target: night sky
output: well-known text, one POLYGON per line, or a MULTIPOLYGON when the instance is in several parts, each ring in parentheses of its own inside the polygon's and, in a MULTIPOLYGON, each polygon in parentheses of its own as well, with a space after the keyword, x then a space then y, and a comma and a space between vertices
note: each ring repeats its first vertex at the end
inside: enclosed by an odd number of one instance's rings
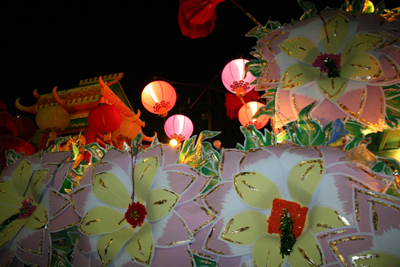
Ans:
MULTIPOLYGON (((145 110, 140 101, 141 90, 156 76, 168 81, 202 86, 192 86, 172 84, 177 92, 178 100, 170 115, 181 113, 191 118, 194 124, 194 135, 208 129, 208 121, 202 119, 208 110, 208 97, 205 93, 192 109, 188 109, 207 85, 224 91, 220 76, 223 67, 231 60, 237 58, 254 59, 250 54, 258 39, 244 36, 256 25, 237 7, 228 0, 219 4, 217 8, 217 18, 213 32, 205 38, 191 39, 182 35, 178 23, 178 0, 160 1, 143 1, 103 2, 81 3, 77 4, 67 1, 53 1, 49 3, 8 1, 2 8, 1 49, 0 61, 2 66, 1 77, 3 83, 1 87, 2 97, 8 107, 8 112, 14 115, 28 115, 17 110, 14 105, 15 98, 22 97, 21 104, 28 106, 33 105, 36 99, 32 95, 33 90, 37 89, 39 94, 49 94, 55 85, 59 91, 78 86, 79 80, 116 73, 124 72, 124 77, 120 82, 134 110, 141 109, 141 119, 147 123, 143 133, 151 137, 156 130, 161 141, 167 142, 163 129, 164 119, 145 110)), ((293 19, 298 20, 304 12, 295 0, 268 1, 264 0, 237 0, 237 2, 262 24, 266 24, 268 19, 288 24, 293 19)), ((217 139, 221 139, 223 147, 234 147, 237 142, 243 143, 243 137, 239 129, 240 124, 237 119, 231 120, 226 116, 225 101, 225 93, 218 91, 211 91, 212 131, 224 131, 217 139)), ((345 1, 332 1, 312 0, 320 13, 327 5, 337 8, 345 1)), ((387 8, 395 8, 394 1, 385 1, 387 8)))

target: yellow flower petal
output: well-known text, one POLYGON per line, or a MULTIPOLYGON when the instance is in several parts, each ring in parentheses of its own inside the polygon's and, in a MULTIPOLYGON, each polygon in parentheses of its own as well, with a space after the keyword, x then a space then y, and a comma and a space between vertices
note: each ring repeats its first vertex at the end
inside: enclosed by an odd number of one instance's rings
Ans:
POLYGON ((80 227, 80 231, 86 235, 97 235, 105 233, 109 233, 121 228, 128 223, 125 221, 125 215, 114 209, 102 206, 98 206, 90 210, 84 217, 81 223, 80 227))
POLYGON ((334 102, 342 95, 346 88, 348 83, 348 79, 343 77, 330 78, 326 75, 323 76, 319 78, 318 79, 318 87, 321 92, 326 98, 332 102, 334 102))
POLYGON ((253 261, 254 266, 283 266, 285 259, 283 259, 280 253, 280 237, 277 235, 266 235, 260 237, 256 242, 254 246, 252 255, 253 261))
POLYGON ((294 89, 315 80, 320 76, 319 73, 319 69, 300 64, 294 64, 289 67, 283 74, 281 80, 281 88, 284 89, 289 90, 294 89))
POLYGON ((44 169, 40 169, 36 171, 33 173, 31 182, 34 189, 36 195, 39 194, 42 188, 42 186, 49 171, 49 169, 45 168, 44 169))
POLYGON ((400 266, 400 258, 395 256, 396 255, 387 254, 381 251, 376 251, 370 250, 368 251, 364 251, 351 256, 350 255, 350 259, 353 263, 353 266, 377 266, 375 267, 382 266, 400 266))
POLYGON ((15 189, 11 181, 0 181, 0 203, 5 205, 14 206, 19 208, 22 206, 22 202, 24 199, 15 189))
POLYGON ((297 240, 293 248, 293 250, 288 257, 288 261, 292 267, 300 266, 320 266, 324 264, 323 250, 318 243, 316 239, 308 229, 307 231, 300 236, 297 240))
POLYGON ((127 209, 129 205, 132 201, 131 200, 131 196, 126 189, 123 183, 119 181, 118 177, 117 177, 111 173, 105 172, 100 173, 96 174, 93 183, 93 191, 97 198, 106 203, 110 205, 115 207, 127 209))
POLYGON ((383 71, 381 66, 378 60, 373 56, 367 53, 358 53, 353 57, 345 62, 344 63, 341 69, 341 75, 357 81, 369 81, 377 78, 383 75, 383 71))
POLYGON ((148 197, 146 203, 147 217, 150 222, 156 221, 160 219, 169 213, 174 207, 178 201, 180 197, 175 192, 164 189, 154 189, 149 192, 148 197))
POLYGON ((268 229, 267 216, 255 211, 246 211, 236 215, 227 222, 222 229, 220 236, 220 238, 230 243, 237 245, 244 245, 244 246, 253 244, 259 236, 268 234, 268 229))
POLYGON ((360 33, 352 37, 352 39, 347 42, 344 48, 341 53, 341 58, 342 62, 346 62, 346 60, 351 58, 356 54, 360 52, 366 52, 370 51, 379 45, 387 39, 383 37, 375 34, 369 33, 360 33))
POLYGON ((310 201, 314 192, 319 184, 324 172, 325 166, 325 162, 321 159, 309 159, 301 162, 294 166, 290 172, 288 179, 288 188, 290 193, 292 197, 292 201, 297 202, 303 206, 306 206, 310 201))
POLYGON ((117 231, 100 237, 97 242, 97 248, 98 254, 103 266, 111 263, 122 248, 134 234, 136 230, 129 226, 117 231))
POLYGON ((153 237, 151 230, 151 225, 147 223, 143 223, 142 227, 138 231, 129 242, 126 247, 127 252, 131 256, 133 260, 138 262, 143 265, 150 266, 154 253, 153 237))
POLYGON ((241 199, 247 204, 252 207, 263 209, 267 209, 272 208, 272 203, 273 199, 281 197, 279 189, 273 182, 266 177, 258 173, 254 172, 243 172, 234 176, 234 184, 236 192, 241 199))
POLYGON ((15 188, 20 195, 24 196, 25 192, 30 180, 32 172, 32 168, 31 164, 28 160, 24 160, 17 166, 12 175, 12 181, 15 188))
MULTIPOLYGON (((0 203, 0 211, 1 209, 0 216, 0 223, 4 222, 7 219, 11 216, 15 214, 19 213, 19 208, 21 207, 16 207, 1 205, 0 203)), ((0 235, 1 237, 1 233, 0 235)))
POLYGON ((39 204, 36 208, 32 215, 29 218, 25 226, 33 230, 44 229, 48 224, 48 215, 46 209, 43 204, 39 204))
POLYGON ((344 225, 348 225, 348 221, 342 216, 335 211, 328 207, 316 206, 308 213, 306 225, 315 233, 317 233, 331 229, 339 227, 343 227, 344 225))
POLYGON ((143 160, 143 161, 136 164, 134 174, 135 192, 137 199, 141 204, 145 202, 151 186, 157 172, 158 166, 158 158, 154 156, 155 157, 150 157, 143 160))
POLYGON ((11 240, 18 232, 23 225, 24 227, 24 225, 27 220, 27 219, 23 218, 25 219, 18 219, 13 221, 6 227, 1 231, 0 236, 0 248, 1 248, 11 240))
POLYGON ((292 37, 287 39, 282 43, 280 45, 281 50, 287 55, 305 63, 312 64, 320 53, 318 49, 313 42, 309 39, 305 37, 292 37))
POLYGON ((349 20, 345 16, 341 15, 337 15, 326 20, 324 25, 322 26, 321 30, 322 42, 324 47, 325 53, 331 53, 336 54, 344 42, 347 36, 349 29, 349 20))

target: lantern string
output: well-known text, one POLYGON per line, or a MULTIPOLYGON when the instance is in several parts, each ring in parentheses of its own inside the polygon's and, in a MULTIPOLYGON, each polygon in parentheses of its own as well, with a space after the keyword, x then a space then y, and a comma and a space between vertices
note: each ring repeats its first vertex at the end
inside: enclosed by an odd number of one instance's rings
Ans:
POLYGON ((263 27, 260 22, 259 22, 249 13, 241 6, 233 0, 231 0, 234 5, 235 5, 250 18, 255 24, 261 28, 263 28, 263 27))

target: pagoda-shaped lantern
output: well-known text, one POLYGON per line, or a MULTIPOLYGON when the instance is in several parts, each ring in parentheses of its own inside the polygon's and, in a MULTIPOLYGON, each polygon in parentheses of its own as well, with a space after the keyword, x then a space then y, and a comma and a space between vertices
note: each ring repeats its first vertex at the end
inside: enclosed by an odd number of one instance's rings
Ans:
POLYGON ((241 125, 246 126, 252 124, 258 129, 262 128, 263 127, 268 123, 269 119, 270 118, 266 115, 262 115, 257 118, 253 118, 253 117, 260 108, 264 106, 263 104, 256 101, 251 101, 242 106, 242 107, 239 111, 238 117, 241 124, 241 125))
POLYGON ((168 83, 164 81, 153 81, 144 88, 142 92, 141 98, 143 106, 150 112, 158 115, 162 117, 166 117, 169 111, 172 109, 176 102, 177 96, 174 88, 168 83))
POLYGON ((191 136, 193 132, 193 124, 191 120, 187 117, 183 115, 173 115, 167 119, 164 125, 164 129, 166 134, 171 140, 170 144, 176 145, 177 144, 183 141, 191 136))

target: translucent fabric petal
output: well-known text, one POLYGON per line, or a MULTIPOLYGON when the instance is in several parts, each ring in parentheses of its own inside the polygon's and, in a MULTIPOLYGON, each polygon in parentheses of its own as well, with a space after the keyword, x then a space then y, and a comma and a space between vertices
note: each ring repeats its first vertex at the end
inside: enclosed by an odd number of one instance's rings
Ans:
POLYGON ((143 265, 150 266, 154 255, 154 247, 152 233, 151 229, 151 225, 145 222, 141 227, 135 234, 126 246, 126 250, 133 260, 138 262, 143 265))
POLYGON ((127 224, 124 214, 123 214, 118 211, 114 209, 102 206, 98 206, 90 210, 85 216, 82 220, 79 230, 83 233, 87 235, 98 235, 115 231, 121 228, 127 224))

